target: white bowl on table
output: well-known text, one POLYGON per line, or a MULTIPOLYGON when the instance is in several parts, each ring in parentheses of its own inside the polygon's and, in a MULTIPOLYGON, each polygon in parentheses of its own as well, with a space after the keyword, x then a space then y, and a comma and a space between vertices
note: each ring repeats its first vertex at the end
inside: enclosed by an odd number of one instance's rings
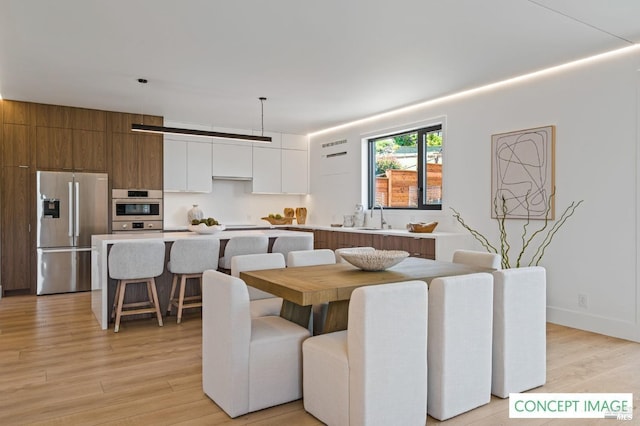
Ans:
POLYGON ((198 224, 200 225, 188 225, 188 229, 193 232, 195 232, 199 234, 212 234, 220 232, 224 230, 225 230, 225 225, 218 225, 208 226, 203 223, 198 224))
POLYGON ((398 250, 387 250, 359 251, 355 250, 341 252, 342 258, 354 266, 365 271, 382 271, 396 265, 409 256, 409 252, 398 250))

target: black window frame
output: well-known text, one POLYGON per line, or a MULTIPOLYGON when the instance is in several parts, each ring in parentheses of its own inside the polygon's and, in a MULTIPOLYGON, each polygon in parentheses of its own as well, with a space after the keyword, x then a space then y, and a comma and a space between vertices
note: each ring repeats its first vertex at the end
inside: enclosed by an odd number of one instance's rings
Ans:
MULTIPOLYGON (((442 198, 440 204, 424 204, 424 193, 426 182, 426 152, 425 148, 427 142, 426 138, 429 133, 439 132, 444 135, 443 124, 439 123, 422 127, 415 129, 386 134, 367 139, 368 159, 368 208, 372 209, 375 203, 375 172, 376 168, 375 161, 376 156, 375 143, 378 140, 417 132, 417 146, 418 150, 417 157, 417 163, 421 167, 417 167, 418 193, 418 203, 417 207, 390 207, 385 206, 384 209, 399 210, 431 210, 442 211, 442 198)), ((444 136, 443 137, 442 145, 444 146, 444 136)))

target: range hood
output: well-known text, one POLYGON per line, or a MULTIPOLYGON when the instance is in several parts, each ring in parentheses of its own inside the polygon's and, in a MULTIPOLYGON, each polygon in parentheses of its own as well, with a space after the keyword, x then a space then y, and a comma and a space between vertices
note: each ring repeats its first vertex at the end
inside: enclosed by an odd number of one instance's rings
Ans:
POLYGON ((248 176, 212 176, 213 181, 214 180, 222 180, 241 181, 252 181, 252 177, 248 176))

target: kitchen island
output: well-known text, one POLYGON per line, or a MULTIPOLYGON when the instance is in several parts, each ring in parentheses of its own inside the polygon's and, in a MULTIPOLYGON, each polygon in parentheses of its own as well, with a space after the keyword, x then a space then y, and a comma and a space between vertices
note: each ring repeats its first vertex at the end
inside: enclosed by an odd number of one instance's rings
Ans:
MULTIPOLYGON (((254 235, 266 235, 270 241, 270 248, 276 237, 287 235, 309 235, 303 232, 280 229, 265 229, 263 230, 231 230, 209 235, 202 235, 192 232, 139 233, 135 232, 124 234, 93 235, 91 241, 91 284, 92 292, 91 303, 93 312, 102 329, 108 329, 113 299, 115 294, 116 280, 110 279, 108 273, 108 253, 110 246, 116 243, 135 240, 147 240, 151 239, 164 241, 166 246, 165 264, 168 260, 171 244, 178 239, 191 238, 215 238, 220 240, 220 250, 222 255, 226 241, 235 236, 254 235)), ((171 283, 172 274, 165 269, 162 275, 156 279, 160 307, 163 314, 168 302, 171 283)))

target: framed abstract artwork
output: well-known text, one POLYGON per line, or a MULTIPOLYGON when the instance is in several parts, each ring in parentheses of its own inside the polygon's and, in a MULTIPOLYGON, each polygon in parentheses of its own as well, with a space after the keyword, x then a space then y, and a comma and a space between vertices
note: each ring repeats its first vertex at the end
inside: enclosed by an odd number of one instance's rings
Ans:
POLYGON ((491 150, 492 160, 492 195, 491 204, 492 218, 531 219, 554 220, 554 169, 555 125, 492 135, 492 145, 491 150))

